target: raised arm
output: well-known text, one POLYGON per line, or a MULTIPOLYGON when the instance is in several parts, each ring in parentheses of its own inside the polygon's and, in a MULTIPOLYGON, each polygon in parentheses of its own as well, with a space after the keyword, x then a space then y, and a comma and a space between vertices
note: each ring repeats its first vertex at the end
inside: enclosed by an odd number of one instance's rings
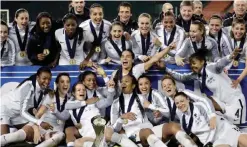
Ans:
POLYGON ((144 63, 144 68, 146 72, 154 63, 158 61, 162 58, 167 54, 168 54, 168 53, 170 50, 175 48, 175 43, 170 44, 167 48, 166 48, 160 52, 155 54, 151 59, 144 63))
POLYGON ((172 76, 175 80, 183 82, 186 81, 193 80, 197 78, 197 75, 196 74, 192 72, 188 73, 179 73, 168 68, 166 68, 166 73, 167 73, 172 76))

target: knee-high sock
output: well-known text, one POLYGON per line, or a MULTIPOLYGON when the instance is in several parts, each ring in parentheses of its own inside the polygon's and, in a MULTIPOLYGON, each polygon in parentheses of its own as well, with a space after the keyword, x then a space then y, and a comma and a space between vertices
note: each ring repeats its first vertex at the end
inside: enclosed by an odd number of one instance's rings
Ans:
POLYGON ((53 136, 47 140, 46 140, 40 144, 35 147, 41 147, 54 146, 58 145, 62 140, 64 137, 64 133, 60 132, 56 132, 58 133, 53 134, 53 136))
POLYGON ((12 133, 1 135, 1 146, 5 146, 7 144, 17 142, 24 141, 26 138, 26 132, 23 130, 21 129, 17 131, 12 133))
POLYGON ((117 143, 123 147, 139 147, 137 145, 128 138, 125 136, 114 132, 112 136, 111 141, 117 143))
POLYGON ((167 147, 158 137, 153 134, 152 134, 148 136, 147 140, 148 144, 152 147, 167 147))
POLYGON ((189 137, 186 133, 182 131, 178 131, 175 136, 175 137, 179 142, 181 144, 186 147, 197 147, 197 145, 192 142, 189 138, 189 137))

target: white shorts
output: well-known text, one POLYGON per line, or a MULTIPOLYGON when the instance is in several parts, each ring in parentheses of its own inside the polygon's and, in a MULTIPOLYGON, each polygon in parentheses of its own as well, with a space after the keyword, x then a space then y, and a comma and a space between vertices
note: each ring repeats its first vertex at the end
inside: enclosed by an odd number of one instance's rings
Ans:
POLYGON ((229 122, 224 118, 219 116, 218 118, 217 116, 217 128, 215 136, 213 145, 214 147, 218 145, 226 144, 231 146, 233 147, 237 147, 238 143, 238 139, 241 133, 238 127, 234 125, 229 122))
POLYGON ((225 112, 224 114, 227 119, 234 124, 241 124, 246 122, 246 107, 245 100, 241 98, 240 100, 240 98, 232 102, 231 105, 225 105, 225 112))
POLYGON ((10 109, 9 108, 9 107, 5 105, 1 105, 0 118, 0 124, 15 125, 24 124, 28 122, 28 120, 27 120, 18 113, 10 109))

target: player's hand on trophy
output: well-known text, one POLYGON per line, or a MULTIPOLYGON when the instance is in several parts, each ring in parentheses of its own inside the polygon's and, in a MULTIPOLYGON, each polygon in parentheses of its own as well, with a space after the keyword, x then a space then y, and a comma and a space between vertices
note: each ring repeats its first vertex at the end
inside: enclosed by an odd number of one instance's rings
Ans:
POLYGON ((144 100, 144 108, 148 108, 150 104, 151 103, 147 100, 144 100))
POLYGON ((136 114, 132 112, 127 112, 129 113, 122 114, 121 117, 122 119, 133 120, 131 121, 136 120, 136 114))
POLYGON ((44 129, 46 130, 50 129, 53 130, 53 126, 46 122, 41 122, 40 126, 44 129))

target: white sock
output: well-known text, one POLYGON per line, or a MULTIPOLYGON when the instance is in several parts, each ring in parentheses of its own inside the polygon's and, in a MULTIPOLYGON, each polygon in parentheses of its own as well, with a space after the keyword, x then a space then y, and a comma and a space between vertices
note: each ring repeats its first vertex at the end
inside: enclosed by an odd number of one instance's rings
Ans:
POLYGON ((1 136, 1 146, 5 146, 7 144, 17 142, 24 141, 26 138, 26 132, 23 130, 21 129, 15 132, 2 135, 1 136))
POLYGON ((152 147, 167 147, 158 137, 153 134, 152 134, 148 136, 147 140, 148 144, 152 147))
POLYGON ((182 131, 178 131, 175 136, 175 137, 179 142, 181 144, 185 147, 197 147, 196 143, 195 145, 194 142, 191 141, 189 136, 184 132, 182 131))
POLYGON ((68 142, 67 145, 69 147, 74 147, 74 142, 68 142))
POLYGON ((88 142, 84 142, 83 147, 92 147, 92 146, 94 142, 92 142, 86 141, 88 142))
POLYGON ((119 143, 118 144, 122 146, 120 147, 139 147, 137 145, 128 138, 125 136, 114 132, 112 135, 111 141, 115 143, 119 143))
POLYGON ((47 140, 46 140, 40 144, 35 147, 41 147, 54 146, 58 145, 62 140, 64 137, 64 133, 60 132, 58 132, 54 134, 53 133, 52 137, 47 140))

